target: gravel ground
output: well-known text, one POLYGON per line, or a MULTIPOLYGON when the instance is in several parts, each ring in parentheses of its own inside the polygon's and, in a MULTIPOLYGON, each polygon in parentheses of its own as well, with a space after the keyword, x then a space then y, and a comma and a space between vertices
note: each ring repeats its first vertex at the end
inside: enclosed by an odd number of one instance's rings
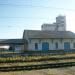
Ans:
POLYGON ((0 75, 75 75, 75 67, 66 67, 68 68, 63 68, 51 69, 47 69, 39 70, 27 71, 23 71, 11 72, 0 72, 0 75))

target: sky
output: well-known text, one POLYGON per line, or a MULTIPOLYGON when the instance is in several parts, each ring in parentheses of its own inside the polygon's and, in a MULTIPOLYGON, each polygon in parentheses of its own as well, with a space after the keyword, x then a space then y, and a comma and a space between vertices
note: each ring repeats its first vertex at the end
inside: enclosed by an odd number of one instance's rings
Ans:
POLYGON ((22 38, 23 36, 23 31, 26 30, 41 30, 41 25, 44 23, 52 23, 56 21, 56 17, 59 15, 66 16, 66 20, 67 30, 70 31, 75 32, 75 0, 0 0, 0 39, 7 39, 22 38))

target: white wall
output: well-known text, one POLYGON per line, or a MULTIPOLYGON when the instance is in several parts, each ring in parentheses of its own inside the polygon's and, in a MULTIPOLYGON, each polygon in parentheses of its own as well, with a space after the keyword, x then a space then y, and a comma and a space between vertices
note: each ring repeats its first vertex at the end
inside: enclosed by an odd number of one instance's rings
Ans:
POLYGON ((58 31, 66 31, 66 30, 65 26, 59 26, 58 29, 58 31))
POLYGON ((15 48, 15 52, 21 52, 22 49, 22 45, 16 45, 15 48))
POLYGON ((42 25, 41 31, 42 30, 44 30, 55 31, 56 25, 42 25))
POLYGON ((48 25, 50 24, 46 25, 45 23, 43 26, 42 24, 41 30, 52 31, 66 31, 66 29, 65 25, 60 25, 62 24, 58 25, 58 29, 57 27, 57 24, 53 25, 53 24, 48 25))
POLYGON ((63 49, 64 49, 64 42, 70 42, 70 48, 73 49, 74 49, 73 46, 74 41, 75 43, 75 39, 61 39, 63 40, 59 39, 40 39, 42 40, 38 39, 33 39, 29 42, 28 46, 28 50, 35 50, 35 43, 38 43, 38 50, 42 50, 42 43, 44 42, 48 42, 49 44, 49 50, 56 50, 55 45, 56 42, 58 42, 58 50, 63 49))

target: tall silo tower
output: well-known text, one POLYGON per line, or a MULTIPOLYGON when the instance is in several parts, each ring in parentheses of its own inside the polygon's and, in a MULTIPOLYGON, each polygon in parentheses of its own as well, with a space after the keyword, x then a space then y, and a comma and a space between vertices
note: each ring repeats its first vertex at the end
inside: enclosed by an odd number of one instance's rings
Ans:
POLYGON ((56 29, 58 31, 66 31, 66 16, 60 16, 62 15, 56 17, 56 26, 57 24, 56 29))

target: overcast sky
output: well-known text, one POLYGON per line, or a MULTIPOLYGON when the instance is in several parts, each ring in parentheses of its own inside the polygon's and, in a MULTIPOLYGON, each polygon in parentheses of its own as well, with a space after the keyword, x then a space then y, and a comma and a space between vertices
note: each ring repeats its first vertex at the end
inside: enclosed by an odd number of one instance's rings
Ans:
POLYGON ((74 32, 75 32, 75 0, 0 0, 0 39, 9 38, 22 38, 23 34, 23 32, 25 29, 32 30, 39 30, 41 29, 41 25, 44 23, 51 23, 55 22, 57 16, 60 15, 64 15, 66 16, 67 30, 74 32))

